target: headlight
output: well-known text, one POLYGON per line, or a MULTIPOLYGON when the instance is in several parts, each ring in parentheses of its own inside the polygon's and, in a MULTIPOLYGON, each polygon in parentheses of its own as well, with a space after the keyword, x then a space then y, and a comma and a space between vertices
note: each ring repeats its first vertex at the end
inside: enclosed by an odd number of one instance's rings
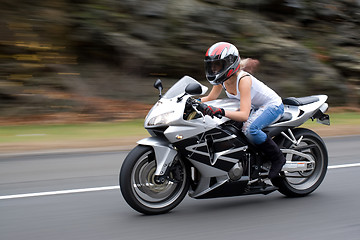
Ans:
POLYGON ((170 111, 172 112, 166 112, 168 113, 161 114, 150 119, 147 125, 149 126, 164 125, 168 124, 171 120, 171 117, 174 113, 174 111, 170 111))

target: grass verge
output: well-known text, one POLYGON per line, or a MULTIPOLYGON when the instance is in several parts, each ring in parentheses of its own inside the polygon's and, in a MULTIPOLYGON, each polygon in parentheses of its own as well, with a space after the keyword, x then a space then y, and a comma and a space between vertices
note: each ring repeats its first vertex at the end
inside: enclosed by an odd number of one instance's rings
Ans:
POLYGON ((93 123, 75 124, 53 125, 30 125, 8 126, 0 126, 0 143, 42 142, 55 141, 64 141, 85 140, 108 139, 145 135, 147 133, 143 126, 143 120, 135 120, 131 121, 112 123, 93 123))
MULTIPOLYGON (((86 148, 112 146, 124 146, 135 145, 136 141, 149 135, 143 126, 143 119, 131 120, 133 121, 104 123, 105 122, 95 123, 74 124, 52 125, 29 125, 7 126, 0 126, 0 152, 10 152, 36 150, 48 149, 71 148, 86 148)), ((310 128, 323 137, 329 136, 350 135, 356 135, 360 134, 360 112, 344 112, 342 113, 330 113, 330 118, 331 126, 322 125, 310 120, 300 127, 310 128)))
MULTIPOLYGON (((331 125, 337 126, 338 125, 356 125, 360 126, 360 113, 358 112, 345 112, 343 113, 331 113, 329 114, 330 116, 331 125)), ((312 121, 309 121, 304 124, 306 124, 313 123, 312 121)))

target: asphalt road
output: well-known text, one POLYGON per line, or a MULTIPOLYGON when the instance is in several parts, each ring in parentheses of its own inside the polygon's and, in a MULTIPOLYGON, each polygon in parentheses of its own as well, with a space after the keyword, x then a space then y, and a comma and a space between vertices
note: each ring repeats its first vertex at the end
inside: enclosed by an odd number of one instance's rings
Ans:
POLYGON ((122 161, 128 152, 54 154, 23 156, 0 157, 0 240, 83 239, 90 240, 125 239, 207 239, 307 239, 328 240, 337 239, 356 240, 360 239, 360 185, 359 181, 360 171, 360 159, 360 136, 341 138, 329 138, 325 140, 329 153, 331 166, 323 183, 313 194, 303 198, 292 199, 275 192, 267 196, 263 195, 202 200, 196 200, 186 197, 180 205, 168 214, 157 216, 142 216, 127 206, 118 189, 118 174, 122 161), (345 164, 355 164, 352 168, 345 164))

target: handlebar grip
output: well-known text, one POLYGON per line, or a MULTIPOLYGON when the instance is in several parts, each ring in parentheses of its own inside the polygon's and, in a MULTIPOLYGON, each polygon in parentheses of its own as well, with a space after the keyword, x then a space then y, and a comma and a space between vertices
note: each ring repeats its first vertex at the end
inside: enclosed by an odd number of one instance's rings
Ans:
POLYGON ((220 119, 222 118, 222 115, 220 114, 215 114, 215 118, 216 117, 220 119))

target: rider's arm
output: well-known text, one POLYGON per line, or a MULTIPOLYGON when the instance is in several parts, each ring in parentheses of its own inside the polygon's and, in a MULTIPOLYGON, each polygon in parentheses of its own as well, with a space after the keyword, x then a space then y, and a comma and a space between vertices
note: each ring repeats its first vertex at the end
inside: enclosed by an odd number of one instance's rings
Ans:
POLYGON ((231 119, 236 121, 243 122, 247 121, 248 118, 250 113, 251 107, 251 86, 252 82, 251 77, 247 76, 242 78, 239 82, 240 100, 240 111, 225 111, 225 116, 231 119))
POLYGON ((201 98, 201 101, 204 102, 215 100, 218 98, 222 90, 222 85, 214 85, 211 91, 208 96, 201 98))

